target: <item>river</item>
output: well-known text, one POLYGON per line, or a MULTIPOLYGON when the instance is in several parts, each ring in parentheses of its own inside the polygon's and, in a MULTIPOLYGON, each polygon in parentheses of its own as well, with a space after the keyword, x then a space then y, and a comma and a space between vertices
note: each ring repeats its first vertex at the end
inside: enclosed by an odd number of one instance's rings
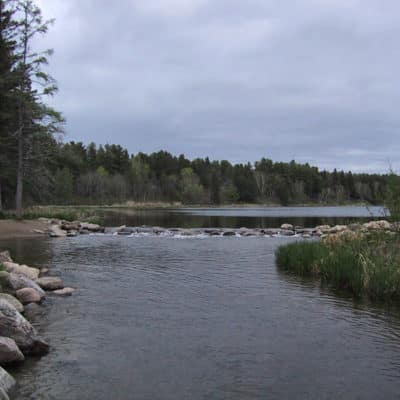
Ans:
POLYGON ((61 276, 68 285, 78 289, 73 296, 65 299, 49 297, 43 306, 43 313, 35 318, 34 323, 52 346, 51 353, 40 359, 31 359, 12 371, 19 384, 15 399, 103 400, 152 399, 397 399, 399 395, 400 363, 400 316, 397 309, 391 309, 360 302, 309 280, 302 280, 277 270, 273 254, 278 246, 295 238, 227 237, 126 237, 107 235, 85 235, 75 238, 2 241, 0 247, 9 248, 18 261, 51 268, 52 274, 61 276))

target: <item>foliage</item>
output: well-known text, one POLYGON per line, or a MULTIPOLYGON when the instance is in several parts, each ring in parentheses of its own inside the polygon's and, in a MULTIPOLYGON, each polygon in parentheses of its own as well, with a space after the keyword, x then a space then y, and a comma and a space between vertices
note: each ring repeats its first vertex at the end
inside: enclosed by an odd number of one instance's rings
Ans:
POLYGON ((296 273, 301 276, 312 276, 317 277, 335 287, 347 289, 357 296, 367 295, 372 299, 391 301, 400 301, 400 238, 398 234, 392 236, 385 233, 376 233, 367 235, 361 235, 351 238, 346 238, 328 243, 320 242, 297 242, 279 247, 276 253, 277 264, 279 268, 296 273))
POLYGON ((400 221, 400 177, 393 172, 391 172, 388 177, 387 184, 387 188, 385 200, 385 207, 389 210, 390 214, 390 218, 395 221, 400 221))

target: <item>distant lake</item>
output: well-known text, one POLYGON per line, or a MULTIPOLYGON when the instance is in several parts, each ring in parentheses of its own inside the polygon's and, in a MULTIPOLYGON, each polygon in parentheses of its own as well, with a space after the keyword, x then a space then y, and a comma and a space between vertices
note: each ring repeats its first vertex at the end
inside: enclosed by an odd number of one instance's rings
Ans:
POLYGON ((193 228, 222 227, 236 228, 245 227, 252 228, 256 227, 265 228, 278 227, 283 223, 290 223, 301 226, 310 227, 322 224, 342 224, 356 221, 361 221, 385 217, 385 208, 377 206, 366 207, 360 206, 336 206, 334 207, 200 207, 202 208, 192 207, 172 209, 152 209, 146 210, 124 209, 107 209, 102 212, 106 226, 118 226, 122 225, 133 226, 148 225, 152 226, 193 228))

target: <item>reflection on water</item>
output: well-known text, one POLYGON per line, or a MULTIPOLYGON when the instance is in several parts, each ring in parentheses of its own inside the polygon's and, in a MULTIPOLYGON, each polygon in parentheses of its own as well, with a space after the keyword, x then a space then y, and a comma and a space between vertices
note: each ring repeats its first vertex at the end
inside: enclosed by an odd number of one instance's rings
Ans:
POLYGON ((48 265, 70 285, 79 289, 73 297, 64 299, 49 299, 45 306, 47 314, 36 321, 52 346, 50 354, 42 359, 30 361, 14 371, 20 386, 16 399, 175 399, 397 399, 400 374, 400 319, 397 313, 339 296, 313 281, 302 280, 276 270, 273 253, 279 244, 286 242, 285 238, 213 238, 186 240, 150 237, 81 236, 76 238, 37 242, 21 241, 14 246, 22 260, 28 256, 32 263, 48 265))
POLYGON ((291 223, 295 225, 306 227, 312 227, 322 224, 343 224, 358 221, 369 220, 375 218, 382 218, 385 214, 385 210, 381 207, 364 207, 347 206, 343 207, 243 207, 229 208, 225 207, 211 208, 195 208, 144 210, 126 209, 108 209, 102 212, 106 226, 118 226, 122 225, 133 226, 149 225, 153 226, 190 228, 195 227, 201 228, 214 227, 222 227, 237 228, 244 227, 275 228, 284 223, 291 223))

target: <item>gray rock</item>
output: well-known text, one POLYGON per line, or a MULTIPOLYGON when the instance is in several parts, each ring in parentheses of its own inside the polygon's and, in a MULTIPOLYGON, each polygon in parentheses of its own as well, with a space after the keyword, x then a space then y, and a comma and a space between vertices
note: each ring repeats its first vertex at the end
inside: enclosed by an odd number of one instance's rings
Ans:
POLYGON ((292 231, 294 228, 292 224, 289 224, 285 223, 287 224, 282 224, 281 227, 282 230, 288 230, 292 231))
POLYGON ((16 295, 21 302, 23 304, 34 303, 38 303, 40 302, 42 298, 41 296, 35 289, 31 288, 23 288, 16 291, 16 295))
POLYGON ((0 293, 0 300, 2 300, 6 301, 16 308, 18 312, 23 312, 24 308, 20 301, 13 296, 9 294, 4 293, 0 293))
POLYGON ((56 295, 63 296, 71 296, 75 289, 69 287, 65 287, 65 288, 57 290, 55 290, 52 292, 51 293, 56 295))
POLYGON ((7 272, 19 274, 21 274, 32 280, 36 280, 39 276, 40 270, 36 268, 33 268, 28 266, 10 262, 3 262, 3 264, 7 272))
POLYGON ((7 372, 2 368, 0 366, 0 382, 1 396, 5 399, 9 399, 8 395, 6 394, 9 393, 15 387, 16 383, 15 379, 7 372))
POLYGON ((63 281, 58 277, 41 277, 43 278, 36 279, 36 282, 42 289, 47 290, 54 290, 63 289, 64 287, 63 281))
POLYGON ((46 342, 39 338, 35 329, 15 308, 5 301, 0 301, 0 331, 2 335, 13 339, 24 354, 31 354, 38 355, 47 354, 49 347, 46 342))
POLYGON ((0 365, 4 365, 10 363, 19 362, 24 360, 25 358, 13 339, 6 337, 0 337, 0 365))
POLYGON ((65 231, 58 225, 51 225, 49 228, 49 236, 52 237, 56 238, 61 237, 66 237, 67 235, 66 231, 65 231))
POLYGON ((16 291, 17 290, 24 288, 32 288, 36 290, 41 296, 41 297, 45 297, 45 293, 43 289, 38 286, 35 282, 26 277, 22 275, 11 273, 10 275, 9 273, 8 283, 11 288, 16 291))
POLYGON ((223 236, 236 236, 236 232, 234 231, 225 231, 224 233, 223 231, 223 236))

